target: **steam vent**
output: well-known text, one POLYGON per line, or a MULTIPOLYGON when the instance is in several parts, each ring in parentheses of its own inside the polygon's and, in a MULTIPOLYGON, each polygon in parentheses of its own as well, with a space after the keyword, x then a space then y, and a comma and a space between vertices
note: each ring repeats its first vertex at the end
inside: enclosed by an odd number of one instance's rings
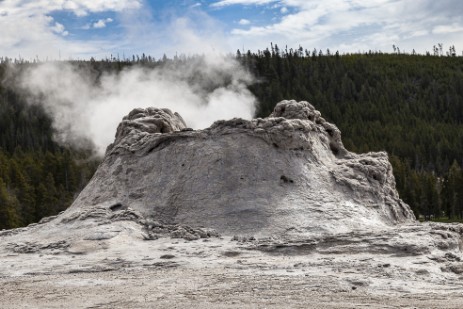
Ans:
POLYGON ((385 152, 356 154, 347 151, 342 144, 340 132, 336 126, 324 120, 316 109, 309 102, 281 101, 268 118, 250 120, 236 119, 215 122, 209 129, 194 131, 187 128, 181 116, 166 109, 136 109, 123 119, 117 130, 115 142, 108 147, 104 161, 88 185, 64 215, 64 220, 71 220, 86 212, 94 210, 111 213, 120 209, 132 209, 143 217, 165 224, 180 224, 195 227, 208 227, 225 234, 244 234, 289 237, 305 234, 331 234, 365 229, 370 226, 390 226, 415 221, 414 216, 408 205, 401 201, 396 190, 392 169, 385 152))

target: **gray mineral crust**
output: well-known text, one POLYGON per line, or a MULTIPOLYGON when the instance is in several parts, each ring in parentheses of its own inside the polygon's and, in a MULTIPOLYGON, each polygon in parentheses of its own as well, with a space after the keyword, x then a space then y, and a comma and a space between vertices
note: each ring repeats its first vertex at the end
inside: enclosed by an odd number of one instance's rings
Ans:
POLYGON ((340 129, 328 122, 309 102, 281 101, 268 118, 219 120, 204 130, 190 130, 180 115, 167 109, 150 108, 134 110, 124 117, 117 130, 114 143, 108 146, 104 159, 90 182, 66 211, 24 228, 0 231, 0 307, 11 308, 164 308, 179 307, 202 308, 283 308, 386 308, 406 307, 423 308, 460 308, 463 301, 463 224, 419 223, 410 208, 398 195, 391 165, 385 152, 358 154, 350 152, 343 146, 340 129))
POLYGON ((62 218, 66 219, 84 211, 118 205, 131 208, 147 218, 152 218, 167 224, 180 224, 209 227, 226 234, 244 233, 259 236, 293 237, 310 234, 332 234, 364 229, 369 226, 391 226, 416 220, 410 208, 401 201, 395 188, 395 182, 387 154, 383 152, 358 155, 347 151, 343 146, 339 129, 322 118, 319 112, 308 102, 282 101, 268 118, 250 120, 236 119, 215 122, 210 128, 198 131, 186 131, 181 117, 165 109, 134 110, 123 120, 117 131, 115 144, 109 147, 104 160, 92 180, 62 218))

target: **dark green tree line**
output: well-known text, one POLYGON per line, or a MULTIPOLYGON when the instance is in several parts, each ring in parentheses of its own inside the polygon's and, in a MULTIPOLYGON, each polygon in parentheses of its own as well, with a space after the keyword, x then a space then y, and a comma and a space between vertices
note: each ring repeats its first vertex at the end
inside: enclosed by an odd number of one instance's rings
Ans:
MULTIPOLYGON (((74 149, 61 147, 53 141, 53 134, 52 121, 40 105, 29 105, 20 93, 7 86, 0 84, 0 229, 19 227, 35 222, 46 216, 54 215, 68 207, 76 195, 85 185, 93 174, 98 162, 91 157, 91 150, 74 149)), ((0 68, 0 82, 5 79, 5 63, 0 68)))

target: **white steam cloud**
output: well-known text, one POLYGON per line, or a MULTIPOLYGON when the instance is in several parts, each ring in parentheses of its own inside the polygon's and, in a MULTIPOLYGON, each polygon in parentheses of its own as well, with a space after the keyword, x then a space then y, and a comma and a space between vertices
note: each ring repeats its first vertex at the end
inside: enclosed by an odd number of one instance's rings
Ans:
POLYGON ((78 146, 83 140, 91 140, 95 145, 99 155, 103 155, 106 148, 114 139, 117 126, 125 115, 135 108, 140 107, 145 108, 150 106, 168 108, 180 114, 189 126, 195 129, 207 128, 216 120, 237 117, 249 119, 254 115, 256 99, 247 87, 252 81, 252 76, 231 57, 207 56, 171 61, 151 69, 144 67, 134 66, 115 73, 105 73, 101 76, 87 64, 59 62, 39 64, 28 69, 21 76, 21 87, 29 93, 31 100, 34 104, 42 104, 47 112, 52 116, 58 142, 78 146))

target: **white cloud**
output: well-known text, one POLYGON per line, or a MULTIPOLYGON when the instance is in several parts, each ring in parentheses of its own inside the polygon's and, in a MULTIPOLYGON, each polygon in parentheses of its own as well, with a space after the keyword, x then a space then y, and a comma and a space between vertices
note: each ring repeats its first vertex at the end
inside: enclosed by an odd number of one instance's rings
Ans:
POLYGON ((94 23, 93 24, 93 28, 104 28, 108 25, 106 24, 113 22, 113 19, 109 18, 105 19, 101 19, 94 23))
MULTIPOLYGON (((463 0, 436 1, 432 0, 408 1, 386 0, 332 0, 328 1, 308 0, 242 0, 190 1, 179 10, 168 8, 163 12, 150 10, 146 0, 14 0, 0 1, 0 55, 35 57, 56 59, 59 51, 63 59, 70 57, 103 57, 115 52, 128 56, 144 53, 160 57, 164 52, 171 57, 177 53, 231 52, 241 47, 255 51, 266 47, 272 42, 282 46, 296 47, 300 45, 307 49, 320 48, 350 52, 369 50, 392 51, 392 44, 400 45, 401 50, 424 52, 439 42, 449 45, 455 45, 457 49, 463 48, 463 19, 463 0), (117 40, 107 36, 101 40, 78 41, 68 24, 52 18, 54 12, 63 10, 81 16, 97 13, 111 12, 116 13, 119 31, 113 34, 117 40), (247 14, 242 20, 240 15, 227 19, 212 17, 222 10, 238 11, 228 6, 245 6, 247 14)), ((104 28, 110 22, 106 19, 89 21, 91 17, 86 17, 79 29, 104 28)))
MULTIPOLYGON (((62 9, 69 10, 75 13, 76 15, 81 16, 87 15, 89 13, 93 13, 109 11, 114 11, 119 12, 123 10, 130 9, 136 9, 140 8, 142 4, 140 0, 63 0, 54 2, 61 3, 61 7, 58 6, 57 10, 62 9)), ((51 2, 47 1, 41 0, 37 2, 51 2)))
MULTIPOLYGON (((214 19, 198 6, 193 7, 185 5, 186 11, 178 15, 173 10, 162 12, 152 10, 145 0, 83 0, 79 1, 59 0, 54 1, 46 0, 14 0, 0 1, 0 12, 7 12, 0 19, 0 56, 16 57, 20 56, 27 59, 38 59, 101 58, 117 53, 122 57, 130 57, 134 55, 145 53, 160 58, 164 53, 171 57, 177 54, 220 53, 227 53, 236 47, 228 45, 226 33, 223 22, 214 19), (88 39, 80 39, 72 33, 72 29, 63 29, 66 23, 53 19, 54 13, 63 10, 69 11, 79 17, 94 13, 109 12, 117 13, 118 32, 109 32, 108 36, 98 40, 95 36, 88 39), (64 26, 57 25, 58 21, 64 26)), ((79 26, 77 22, 76 30, 88 30, 106 28, 109 22, 115 22, 108 19, 95 20, 91 21, 91 17, 76 18, 83 23, 79 26)))
POLYGON ((433 28, 432 33, 437 34, 444 34, 458 32, 463 32, 463 25, 453 24, 451 25, 439 25, 433 28))
POLYGON ((411 1, 381 0, 372 1, 352 0, 334 0, 326 1, 304 0, 257 1, 235 0, 224 0, 215 2, 214 6, 223 8, 228 5, 237 4, 245 5, 256 4, 273 4, 272 8, 280 7, 280 17, 274 20, 270 18, 266 24, 245 29, 237 28, 231 31, 232 36, 230 40, 235 46, 244 46, 252 50, 261 49, 271 42, 294 47, 301 45, 309 50, 315 47, 320 48, 350 52, 374 50, 392 51, 392 44, 400 45, 401 49, 409 52, 413 49, 423 53, 438 42, 443 42, 447 45, 453 45, 463 48, 463 21, 460 17, 463 13, 463 1, 456 0, 438 1, 431 0, 411 1))
POLYGON ((271 3, 277 2, 277 0, 222 0, 214 3, 210 6, 217 7, 223 7, 233 5, 263 5, 271 3))
MULTIPOLYGON (((109 11, 124 13, 141 7, 142 0, 81 0, 77 1, 63 0, 52 1, 48 0, 9 0, 0 2, 0 46, 1 56, 16 57, 20 55, 25 58, 56 59, 61 55, 64 60, 70 57, 77 57, 87 54, 101 55, 103 50, 107 49, 111 44, 110 42, 94 41, 78 41, 69 39, 69 30, 65 29, 64 25, 54 20, 51 16, 56 11, 69 11, 78 16, 83 16, 93 13, 109 11)), ((107 54, 107 50, 103 53, 107 54)))
POLYGON ((249 20, 245 19, 240 19, 239 24, 242 25, 249 25, 251 22, 249 20))
POLYGON ((99 20, 93 24, 93 28, 102 28, 106 27, 106 22, 103 20, 99 20))
POLYGON ((142 4, 142 0, 58 0, 54 1, 46 0, 10 0, 6 1, 0 2, 0 6, 4 7, 4 11, 9 12, 18 13, 25 12, 39 14, 46 14, 55 11, 67 10, 72 12, 78 16, 83 16, 89 13, 95 13, 107 11, 114 11, 118 12, 129 9, 135 9, 140 8, 142 4))
POLYGON ((172 12, 159 14, 153 17, 152 12, 145 10, 134 11, 134 15, 126 14, 120 19, 121 27, 125 30, 124 35, 124 40, 117 43, 118 51, 127 55, 137 54, 141 55, 143 53, 159 58, 165 54, 170 57, 184 55, 209 54, 207 55, 225 54, 235 50, 235 46, 228 45, 228 36, 223 23, 198 8, 189 8, 188 10, 178 15, 172 12))
POLYGON ((168 23, 165 29, 160 29, 164 37, 162 41, 152 43, 158 45, 163 44, 166 53, 171 55, 178 52, 179 53, 192 54, 205 53, 213 55, 227 52, 229 47, 221 24, 202 11, 193 11, 182 17, 173 17, 168 23))
POLYGON ((66 31, 64 25, 61 24, 57 22, 55 22, 54 26, 51 27, 51 30, 56 33, 61 35, 66 36, 68 35, 68 31, 66 31))
POLYGON ((408 37, 406 38, 411 38, 416 37, 425 36, 429 34, 429 31, 425 30, 419 30, 415 31, 411 31, 408 37))

